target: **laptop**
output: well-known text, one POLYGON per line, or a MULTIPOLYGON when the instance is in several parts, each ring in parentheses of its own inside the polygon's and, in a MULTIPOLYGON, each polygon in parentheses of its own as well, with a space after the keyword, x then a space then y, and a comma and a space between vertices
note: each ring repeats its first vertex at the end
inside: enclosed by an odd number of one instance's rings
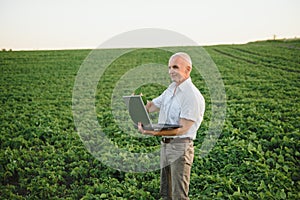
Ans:
POLYGON ((123 98, 127 106, 131 119, 133 122, 135 127, 137 128, 138 126, 138 122, 141 122, 145 130, 155 130, 153 131, 167 130, 174 129, 182 127, 182 125, 176 124, 152 124, 151 120, 145 107, 142 99, 140 95, 134 95, 130 96, 123 96, 123 98))

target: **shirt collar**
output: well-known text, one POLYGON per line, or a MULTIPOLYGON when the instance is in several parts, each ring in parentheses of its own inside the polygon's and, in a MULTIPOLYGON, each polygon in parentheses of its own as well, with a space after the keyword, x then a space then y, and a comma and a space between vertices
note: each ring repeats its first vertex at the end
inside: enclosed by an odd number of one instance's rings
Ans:
POLYGON ((177 89, 179 89, 181 91, 185 90, 185 88, 189 87, 190 83, 192 82, 190 77, 187 79, 179 85, 177 89))

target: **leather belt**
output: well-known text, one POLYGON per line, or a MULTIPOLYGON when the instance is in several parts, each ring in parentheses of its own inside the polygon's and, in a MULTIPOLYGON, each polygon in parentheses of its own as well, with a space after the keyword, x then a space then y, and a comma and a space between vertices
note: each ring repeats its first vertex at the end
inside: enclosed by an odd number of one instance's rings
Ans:
POLYGON ((174 143, 172 142, 177 143, 188 143, 192 141, 192 139, 190 138, 169 138, 163 137, 162 140, 163 143, 172 143, 170 142, 174 143))

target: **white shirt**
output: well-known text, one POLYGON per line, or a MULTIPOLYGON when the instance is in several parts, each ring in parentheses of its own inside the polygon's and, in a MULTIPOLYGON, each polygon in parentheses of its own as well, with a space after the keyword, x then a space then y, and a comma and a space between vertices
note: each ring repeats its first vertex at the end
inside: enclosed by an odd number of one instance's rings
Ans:
POLYGON ((174 136, 184 138, 188 137, 195 140, 197 131, 200 126, 201 122, 202 122, 205 109, 205 102, 204 98, 200 92, 192 82, 190 77, 183 82, 176 88, 176 82, 171 83, 167 89, 158 97, 153 100, 154 105, 160 109, 158 123, 165 124, 163 123, 174 124, 179 124, 180 118, 185 118, 183 119, 191 120, 195 122, 189 130, 185 134, 178 136, 174 136))

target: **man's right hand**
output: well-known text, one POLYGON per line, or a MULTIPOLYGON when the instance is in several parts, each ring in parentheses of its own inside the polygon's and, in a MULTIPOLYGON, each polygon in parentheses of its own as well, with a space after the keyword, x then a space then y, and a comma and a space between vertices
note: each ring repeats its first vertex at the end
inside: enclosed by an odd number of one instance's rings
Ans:
POLYGON ((151 101, 147 101, 146 108, 147 112, 149 113, 159 111, 159 108, 155 106, 153 102, 151 101))

